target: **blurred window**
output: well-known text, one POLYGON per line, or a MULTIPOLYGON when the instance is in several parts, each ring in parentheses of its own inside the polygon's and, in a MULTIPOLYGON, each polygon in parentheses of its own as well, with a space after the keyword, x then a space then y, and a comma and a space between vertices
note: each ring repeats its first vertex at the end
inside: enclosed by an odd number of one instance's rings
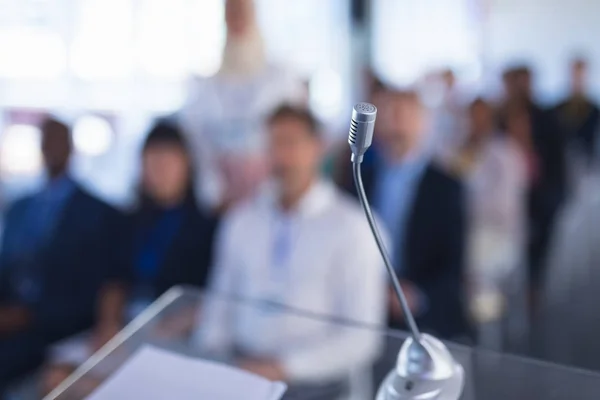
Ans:
POLYGON ((0 77, 9 78, 38 78, 47 79, 56 78, 65 70, 66 62, 66 46, 61 37, 56 33, 45 29, 22 27, 10 27, 8 28, 0 28, 0 54, 2 54, 0 65, 0 77))
POLYGON ((77 77, 88 80, 111 78, 124 78, 131 72, 133 65, 131 48, 132 40, 132 29, 133 9, 131 0, 81 0, 78 5, 74 36, 71 48, 71 68, 77 77))
POLYGON ((302 77, 309 80, 310 104, 318 116, 329 122, 334 122, 338 118, 345 116, 345 107, 349 106, 352 74, 350 52, 351 31, 349 2, 345 0, 305 0, 299 1, 257 0, 257 12, 268 51, 271 59, 292 69, 302 77))
POLYGON ((402 85, 412 84, 426 73, 435 69, 451 67, 472 78, 478 78, 481 73, 480 34, 478 0, 374 0, 373 5, 373 35, 372 39, 374 68, 381 76, 395 84, 402 85))
POLYGON ((24 124, 13 124, 6 128, 0 140, 0 171, 3 178, 12 178, 17 176, 24 177, 31 177, 39 175, 42 169, 42 159, 40 151, 40 130, 37 126, 24 124))
POLYGON ((104 118, 92 115, 87 115, 79 118, 75 123, 73 129, 73 138, 76 151, 80 154, 86 156, 99 156, 105 154, 110 148, 114 140, 114 132, 109 122, 104 118))

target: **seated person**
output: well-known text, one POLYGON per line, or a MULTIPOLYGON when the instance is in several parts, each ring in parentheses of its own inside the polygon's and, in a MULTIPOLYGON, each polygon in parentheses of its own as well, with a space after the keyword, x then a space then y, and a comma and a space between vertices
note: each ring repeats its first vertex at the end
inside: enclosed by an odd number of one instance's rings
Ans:
POLYGON ((72 144, 69 127, 56 120, 48 119, 42 125, 42 152, 48 180, 41 191, 18 201, 11 206, 6 216, 2 250, 0 254, 0 398, 9 383, 39 366, 42 361, 46 347, 51 343, 90 327, 94 318, 97 293, 103 281, 109 277, 109 266, 118 264, 118 259, 113 238, 122 221, 118 212, 86 192, 70 176, 68 171, 72 150, 72 144))
MULTIPOLYGON (((385 303, 385 269, 367 222, 357 202, 341 193, 331 182, 319 176, 323 145, 315 119, 307 110, 283 106, 273 113, 268 122, 268 133, 271 179, 258 196, 238 206, 226 215, 216 245, 214 274, 210 286, 212 291, 245 298, 262 300, 341 319, 378 324, 384 323, 385 303)), ((379 353, 377 337, 332 324, 319 323, 306 319, 293 319, 272 307, 242 308, 212 299, 206 302, 196 339, 200 349, 218 357, 231 357, 242 368, 274 380, 284 380, 291 384, 289 392, 318 387, 320 395, 311 399, 335 399, 346 390, 349 374, 355 368, 370 365, 379 353)))
POLYGON ((185 284, 204 287, 211 256, 212 242, 215 220, 198 209, 192 187, 193 179, 189 153, 183 136, 178 129, 161 121, 150 132, 143 147, 142 156, 142 174, 137 208, 129 218, 129 227, 126 236, 132 239, 124 242, 123 254, 128 266, 119 275, 119 279, 105 285, 100 301, 100 308, 93 334, 71 339, 54 347, 49 360, 51 365, 45 381, 45 390, 51 390, 66 377, 95 350, 112 338, 123 326, 159 296, 173 286, 185 284))
MULTIPOLYGON (((391 256, 409 303, 421 330, 445 339, 461 337, 469 333, 464 303, 465 289, 464 280, 466 229, 465 202, 463 186, 434 163, 426 150, 427 114, 416 93, 405 91, 388 96, 388 106, 393 120, 392 129, 377 132, 374 137, 374 146, 362 167, 366 193, 372 199, 374 207, 391 234, 391 256)), ((390 288, 390 326, 397 328, 406 329, 399 302, 390 288)), ((352 179, 351 166, 349 162, 340 184, 350 192, 356 194, 352 179)))

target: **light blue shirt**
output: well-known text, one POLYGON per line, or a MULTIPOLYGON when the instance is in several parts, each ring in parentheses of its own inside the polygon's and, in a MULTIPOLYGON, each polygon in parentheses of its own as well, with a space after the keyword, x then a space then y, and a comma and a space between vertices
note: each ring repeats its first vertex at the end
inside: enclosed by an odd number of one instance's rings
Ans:
POLYGON ((396 271, 400 274, 404 269, 404 259, 403 248, 410 209, 411 209, 420 179, 427 164, 427 157, 422 156, 418 157, 411 157, 405 161, 394 163, 381 162, 375 188, 375 207, 390 235, 393 246, 391 257, 396 271))

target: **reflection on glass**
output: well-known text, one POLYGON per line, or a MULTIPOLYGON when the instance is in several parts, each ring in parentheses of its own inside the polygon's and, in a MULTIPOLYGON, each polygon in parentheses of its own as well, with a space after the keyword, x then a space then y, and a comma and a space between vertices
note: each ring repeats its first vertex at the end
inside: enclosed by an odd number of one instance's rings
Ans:
POLYGON ((7 127, 0 143, 0 170, 3 177, 10 177, 16 175, 34 176, 38 174, 42 167, 42 160, 40 150, 40 130, 37 126, 22 124, 17 124, 7 127))

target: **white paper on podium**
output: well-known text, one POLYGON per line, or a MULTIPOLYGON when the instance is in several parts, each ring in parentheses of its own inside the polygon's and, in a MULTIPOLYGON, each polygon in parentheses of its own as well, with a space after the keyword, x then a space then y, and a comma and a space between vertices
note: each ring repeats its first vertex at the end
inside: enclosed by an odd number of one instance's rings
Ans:
POLYGON ((285 384, 280 382, 272 382, 263 378, 232 367, 200 359, 185 356, 150 346, 145 346, 139 350, 118 370, 91 395, 86 399, 91 400, 127 400, 136 399, 159 400, 237 400, 241 399, 250 400, 280 400, 287 388, 285 384))

